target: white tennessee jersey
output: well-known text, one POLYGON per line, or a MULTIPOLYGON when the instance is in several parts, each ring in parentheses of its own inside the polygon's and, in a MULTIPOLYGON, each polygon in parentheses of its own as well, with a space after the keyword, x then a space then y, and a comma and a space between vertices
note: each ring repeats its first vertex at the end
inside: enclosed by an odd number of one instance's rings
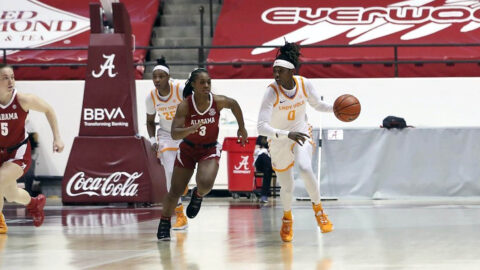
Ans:
POLYGON ((170 90, 170 94, 164 97, 160 97, 158 91, 155 89, 151 90, 149 94, 146 99, 146 112, 151 115, 157 113, 159 118, 159 129, 166 131, 170 133, 171 129, 171 125, 176 112, 177 107, 183 99, 183 94, 184 84, 180 82, 173 80, 169 80, 170 90))
POLYGON ((257 125, 259 134, 275 138, 275 137, 286 136, 290 131, 301 132, 308 134, 309 128, 307 120, 306 109, 307 103, 317 111, 328 112, 332 112, 332 106, 322 101, 320 96, 308 79, 301 76, 294 76, 295 88, 291 90, 286 90, 274 82, 267 87, 267 92, 263 99, 260 111, 257 125))

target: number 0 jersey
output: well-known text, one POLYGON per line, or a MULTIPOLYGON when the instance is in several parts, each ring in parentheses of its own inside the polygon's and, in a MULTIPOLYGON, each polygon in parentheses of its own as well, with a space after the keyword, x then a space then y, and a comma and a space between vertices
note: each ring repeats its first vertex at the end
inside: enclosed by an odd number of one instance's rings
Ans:
POLYGON ((267 91, 263 99, 259 114, 257 126, 259 134, 272 138, 281 137, 285 137, 291 131, 308 133, 309 129, 306 112, 306 106, 308 102, 316 111, 329 112, 333 111, 332 106, 323 102, 320 96, 314 88, 310 81, 306 78, 299 76, 292 76, 296 86, 291 90, 284 90, 281 85, 274 82, 267 87, 267 91))

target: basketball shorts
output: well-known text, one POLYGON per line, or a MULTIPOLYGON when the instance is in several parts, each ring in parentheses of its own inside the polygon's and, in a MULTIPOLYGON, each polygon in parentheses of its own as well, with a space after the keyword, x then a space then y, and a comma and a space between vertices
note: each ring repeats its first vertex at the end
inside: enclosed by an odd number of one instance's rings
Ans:
POLYGON ((10 152, 3 148, 0 148, 0 166, 4 164, 6 162, 11 162, 16 164, 22 168, 23 170, 23 175, 27 172, 30 167, 31 163, 31 147, 29 142, 22 145, 14 151, 10 152))
MULTIPOLYGON (((273 139, 269 141, 269 149, 271 157, 272 163, 272 167, 274 171, 279 172, 287 171, 294 166, 294 161, 295 157, 294 152, 294 147, 302 147, 294 141, 290 139, 286 138, 280 139, 273 139)), ((308 143, 314 145, 314 142, 310 139, 306 140, 304 145, 308 143)))
POLYGON ((172 151, 177 151, 182 140, 173 140, 171 137, 170 132, 169 132, 159 129, 157 132, 157 137, 158 147, 157 156, 159 159, 163 152, 172 151))
POLYGON ((177 152, 177 157, 175 161, 175 167, 185 168, 193 170, 195 169, 197 163, 205 160, 212 159, 216 159, 218 163, 220 158, 222 146, 218 143, 213 147, 208 148, 198 147, 192 147, 188 145, 184 142, 179 144, 179 149, 177 152))

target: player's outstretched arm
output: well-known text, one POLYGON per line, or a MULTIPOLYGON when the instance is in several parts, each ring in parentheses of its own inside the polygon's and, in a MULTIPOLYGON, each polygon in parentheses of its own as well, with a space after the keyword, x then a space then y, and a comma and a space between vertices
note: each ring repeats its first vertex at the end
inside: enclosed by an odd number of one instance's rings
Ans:
POLYGON ((238 125, 237 137, 241 140, 242 145, 246 145, 245 144, 248 138, 248 134, 245 128, 244 122, 243 115, 241 108, 236 100, 225 96, 219 95, 214 95, 215 101, 217 104, 217 108, 219 111, 224 108, 227 108, 231 110, 237 121, 238 125))
POLYGON ((39 97, 32 94, 27 94, 19 93, 17 96, 20 104, 25 111, 33 110, 44 113, 48 121, 52 131, 53 137, 53 152, 62 152, 64 148, 64 144, 61 138, 58 127, 57 118, 54 109, 49 104, 39 97))
POLYGON ((310 105, 311 106, 316 110, 322 112, 333 112, 333 106, 323 101, 322 101, 321 97, 314 87, 312 83, 308 79, 304 78, 305 82, 306 89, 308 96, 307 100, 310 105))
POLYGON ((194 125, 187 127, 185 127, 185 123, 186 117, 188 113, 188 104, 186 100, 184 100, 178 105, 175 116, 172 122, 171 131, 171 135, 173 140, 178 140, 182 139, 191 134, 197 132, 197 130, 202 126, 201 122, 194 125))

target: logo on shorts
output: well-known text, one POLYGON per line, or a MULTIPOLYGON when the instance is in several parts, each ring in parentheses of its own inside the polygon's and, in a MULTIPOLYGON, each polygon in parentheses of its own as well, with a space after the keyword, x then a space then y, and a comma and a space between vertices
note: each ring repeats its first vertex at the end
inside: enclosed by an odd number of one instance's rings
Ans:
POLYGON ((251 171, 249 165, 249 156, 241 156, 242 160, 240 161, 238 165, 234 166, 234 168, 233 173, 238 174, 249 174, 251 171))
POLYGON ((22 162, 21 167, 23 171, 27 166, 26 164, 22 162))
POLYGON ((209 115, 212 116, 214 116, 216 114, 216 110, 213 108, 212 107, 209 111, 209 115))

